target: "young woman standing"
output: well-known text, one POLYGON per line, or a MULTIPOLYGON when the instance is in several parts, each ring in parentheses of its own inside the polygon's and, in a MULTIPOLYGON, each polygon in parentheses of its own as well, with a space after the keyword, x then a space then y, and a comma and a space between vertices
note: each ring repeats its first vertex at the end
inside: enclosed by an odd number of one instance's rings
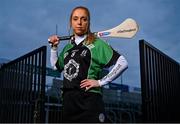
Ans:
POLYGON ((105 122, 106 119, 105 114, 104 105, 102 97, 101 87, 117 78, 123 71, 127 69, 127 62, 123 55, 119 54, 111 47, 105 42, 101 39, 97 38, 92 32, 91 34, 90 25, 90 15, 89 10, 85 7, 80 6, 73 9, 70 18, 70 27, 72 28, 74 37, 64 48, 58 56, 57 49, 60 42, 58 36, 54 35, 49 37, 51 44, 52 42, 51 54, 50 58, 52 67, 60 71, 64 71, 63 90, 63 122, 105 122), (103 69, 113 65, 113 67, 107 75, 103 77, 99 77, 103 69))

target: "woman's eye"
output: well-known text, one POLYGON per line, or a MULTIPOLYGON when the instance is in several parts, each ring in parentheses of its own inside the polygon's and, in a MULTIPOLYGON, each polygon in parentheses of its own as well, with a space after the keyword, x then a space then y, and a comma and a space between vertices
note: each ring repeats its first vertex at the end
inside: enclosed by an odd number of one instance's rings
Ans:
POLYGON ((78 16, 77 18, 76 16, 72 18, 74 21, 79 19, 78 18, 78 16))
POLYGON ((87 21, 87 18, 85 17, 82 18, 83 21, 87 21))
POLYGON ((87 21, 86 17, 84 20, 83 18, 83 21, 87 21))
POLYGON ((73 18, 74 21, 79 20, 77 18, 73 18))

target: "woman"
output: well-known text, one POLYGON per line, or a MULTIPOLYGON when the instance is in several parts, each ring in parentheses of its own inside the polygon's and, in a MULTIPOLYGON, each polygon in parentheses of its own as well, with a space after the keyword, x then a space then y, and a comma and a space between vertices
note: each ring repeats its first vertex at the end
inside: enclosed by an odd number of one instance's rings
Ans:
POLYGON ((71 14, 70 19, 70 27, 72 28, 74 37, 64 48, 61 52, 59 56, 57 56, 57 47, 60 42, 56 34, 48 38, 52 44, 51 53, 51 64, 54 69, 58 69, 60 72, 64 69, 63 93, 63 122, 105 122, 104 109, 104 105, 102 97, 101 87, 117 78, 123 71, 127 69, 127 62, 125 58, 121 55, 112 49, 107 43, 102 40, 98 38, 91 32, 90 27, 90 14, 88 9, 84 7, 80 6, 75 8, 74 8, 71 14), (104 77, 99 77, 103 69, 111 66, 114 65, 110 72, 104 77))

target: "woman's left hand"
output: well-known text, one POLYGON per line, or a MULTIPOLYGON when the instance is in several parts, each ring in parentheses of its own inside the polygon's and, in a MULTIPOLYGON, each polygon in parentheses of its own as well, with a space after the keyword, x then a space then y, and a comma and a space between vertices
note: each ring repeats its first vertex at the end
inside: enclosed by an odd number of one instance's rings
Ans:
POLYGON ((84 79, 86 80, 82 80, 80 86, 80 88, 86 88, 86 91, 93 87, 100 87, 100 86, 97 80, 89 79, 84 79))

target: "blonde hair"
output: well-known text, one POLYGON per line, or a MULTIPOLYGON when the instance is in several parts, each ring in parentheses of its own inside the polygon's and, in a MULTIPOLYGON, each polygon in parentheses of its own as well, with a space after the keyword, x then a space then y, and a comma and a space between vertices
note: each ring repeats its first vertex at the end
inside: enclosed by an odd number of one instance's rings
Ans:
POLYGON ((71 13, 70 18, 70 30, 71 28, 71 22, 74 11, 78 9, 82 9, 85 10, 86 13, 88 17, 88 22, 87 33, 86 31, 87 35, 86 42, 87 45, 93 43, 96 38, 96 36, 91 32, 90 27, 90 13, 88 9, 88 8, 81 6, 77 6, 79 7, 74 8, 71 13))

